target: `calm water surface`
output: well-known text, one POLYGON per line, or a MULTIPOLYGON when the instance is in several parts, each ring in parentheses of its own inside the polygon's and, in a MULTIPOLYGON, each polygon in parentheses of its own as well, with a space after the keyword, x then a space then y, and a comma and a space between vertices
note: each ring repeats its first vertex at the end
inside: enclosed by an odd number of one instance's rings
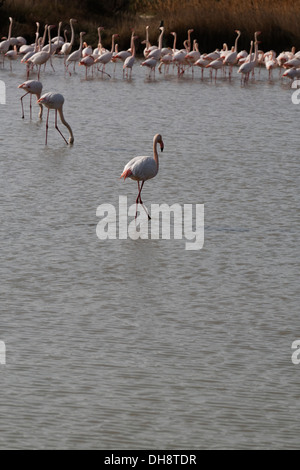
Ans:
POLYGON ((132 81, 123 80, 120 63, 111 79, 97 75, 87 81, 81 67, 71 76, 64 74, 62 60, 54 59, 55 74, 49 66, 41 76, 45 91, 61 92, 65 97, 64 113, 73 130, 76 141, 72 147, 66 145, 55 129, 52 115, 47 143, 45 147, 45 118, 40 123, 36 104, 33 119, 29 119, 28 96, 24 100, 26 118, 22 121, 18 85, 26 79, 24 66, 18 62, 0 69, 0 79, 6 83, 6 105, 0 105, 1 242, 1 320, 0 339, 6 344, 6 365, 1 365, 1 417, 0 448, 5 449, 256 449, 299 448, 300 365, 291 363, 292 342, 300 338, 299 321, 299 106, 292 104, 290 83, 279 81, 277 71, 270 82, 264 70, 245 87, 235 72, 232 80, 201 80, 199 71, 182 77, 157 75, 155 79, 147 79, 148 71, 135 64, 132 81), (185 240, 98 240, 96 233, 98 205, 108 203, 118 206, 119 196, 127 196, 129 205, 135 203, 137 183, 118 179, 125 165, 133 156, 151 154, 153 134, 161 132, 165 145, 157 178, 145 184, 143 200, 148 209, 152 203, 205 204, 205 242, 202 250, 185 251, 185 240))

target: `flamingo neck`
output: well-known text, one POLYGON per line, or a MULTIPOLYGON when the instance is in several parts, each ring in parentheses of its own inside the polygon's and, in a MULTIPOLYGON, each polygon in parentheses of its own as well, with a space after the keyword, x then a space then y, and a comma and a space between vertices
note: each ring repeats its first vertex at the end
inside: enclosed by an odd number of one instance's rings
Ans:
POLYGON ((43 34, 41 47, 43 47, 45 42, 47 31, 48 26, 46 25, 45 24, 44 34, 43 34))
POLYGON ((176 41, 177 37, 176 33, 174 33, 174 37, 173 48, 173 52, 175 52, 176 48, 176 41))
POLYGON ((156 163, 157 168, 157 172, 158 172, 159 166, 159 162, 157 148, 157 136, 155 136, 153 142, 153 157, 156 163))
POLYGON ((235 46, 234 51, 237 52, 237 48, 238 40, 240 36, 240 33, 238 33, 235 43, 235 46))
POLYGON ((134 58, 135 54, 135 48, 134 35, 132 36, 131 45, 131 54, 134 58))
POLYGON ((112 42, 111 53, 115 52, 114 51, 114 37, 115 37, 113 33, 112 38, 112 42))
POLYGON ((80 45, 79 49, 81 52, 83 45, 83 36, 81 33, 80 38, 80 45))
POLYGON ((164 32, 164 28, 162 28, 161 35, 160 33, 158 44, 158 49, 162 49, 162 40, 164 32))
POLYGON ((258 57, 258 43, 256 40, 255 45, 255 50, 254 59, 254 63, 257 59, 258 57))
POLYGON ((60 21, 58 29, 57 41, 56 42, 58 46, 60 39, 60 35, 61 27, 62 23, 60 21))
POLYGON ((9 18, 10 22, 10 23, 8 35, 8 40, 10 41, 11 38, 12 26, 13 21, 11 17, 9 18))
POLYGON ((74 39, 74 31, 73 22, 74 21, 70 20, 71 34, 70 44, 73 45, 74 39))
POLYGON ((49 51, 48 51, 50 55, 51 51, 51 34, 50 29, 51 29, 49 25, 48 28, 48 36, 49 46, 48 44, 49 51))
POLYGON ((69 144, 73 144, 74 140, 74 138, 72 130, 70 126, 66 121, 64 117, 62 108, 59 108, 58 111, 62 124, 66 126, 68 130, 70 135, 69 138, 69 144))

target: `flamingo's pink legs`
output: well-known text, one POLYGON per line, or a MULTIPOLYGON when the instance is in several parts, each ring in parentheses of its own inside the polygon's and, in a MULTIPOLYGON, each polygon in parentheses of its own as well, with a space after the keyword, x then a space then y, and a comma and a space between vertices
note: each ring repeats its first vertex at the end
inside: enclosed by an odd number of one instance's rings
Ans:
MULTIPOLYGON (((55 127, 63 138, 67 145, 69 144, 59 129, 57 123, 57 110, 55 110, 55 127)), ((49 114, 50 110, 49 108, 47 113, 46 128, 46 134, 45 145, 47 145, 48 128, 49 126, 48 127, 49 114)))
POLYGON ((137 211, 138 203, 140 203, 144 209, 148 217, 148 220, 152 219, 151 218, 148 212, 141 199, 141 193, 144 183, 144 181, 142 181, 141 187, 139 181, 138 182, 138 188, 139 190, 138 195, 136 201, 136 210, 135 219, 137 216, 137 211))

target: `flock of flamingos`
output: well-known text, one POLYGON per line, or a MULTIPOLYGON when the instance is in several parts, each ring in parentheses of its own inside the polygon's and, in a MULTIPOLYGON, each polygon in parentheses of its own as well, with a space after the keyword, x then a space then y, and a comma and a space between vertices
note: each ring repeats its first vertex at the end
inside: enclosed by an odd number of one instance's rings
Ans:
MULTIPOLYGON (((131 78, 133 67, 136 62, 136 42, 138 38, 133 30, 131 36, 128 50, 119 51, 117 42, 118 34, 113 34, 110 51, 102 46, 101 35, 102 27, 98 27, 98 46, 94 49, 83 41, 85 32, 80 32, 79 38, 80 42, 79 49, 73 51, 75 36, 74 27, 75 19, 70 19, 71 38, 68 42, 66 29, 62 38, 61 34, 62 21, 58 24, 57 37, 51 38, 51 31, 55 25, 45 25, 43 35, 40 36, 39 23, 36 23, 35 43, 28 45, 23 37, 12 37, 12 28, 13 20, 10 16, 8 36, 0 41, 0 64, 4 67, 5 61, 9 59, 11 71, 13 62, 21 57, 21 61, 26 67, 27 80, 18 87, 26 92, 21 98, 22 112, 22 118, 24 118, 23 98, 29 94, 30 98, 30 117, 32 117, 31 97, 35 94, 39 108, 39 119, 43 114, 43 107, 47 107, 46 134, 45 144, 47 145, 49 112, 52 108, 55 112, 55 127, 67 144, 73 144, 74 138, 71 127, 65 119, 63 112, 64 97, 59 93, 46 93, 42 95, 43 86, 40 80, 41 68, 49 62, 53 69, 52 59, 54 55, 63 56, 65 72, 71 75, 75 70, 76 65, 84 66, 86 79, 90 68, 92 75, 96 72, 111 77, 105 69, 108 64, 112 62, 115 71, 116 65, 119 61, 122 65, 124 79, 131 78), (57 117, 58 113, 62 123, 69 131, 69 141, 64 137, 57 124, 57 117), (30 74, 37 71, 37 80, 30 79, 30 74)), ((300 77, 300 51, 296 53, 295 48, 290 51, 284 51, 277 55, 273 50, 265 52, 259 49, 259 31, 254 33, 254 37, 250 44, 250 51, 238 51, 238 42, 241 32, 236 30, 236 39, 234 45, 230 49, 225 43, 222 48, 209 53, 201 54, 196 40, 190 41, 193 30, 189 29, 182 49, 176 49, 177 41, 176 33, 172 32, 174 39, 172 48, 163 46, 164 27, 161 25, 157 45, 151 45, 149 41, 149 26, 146 26, 144 45, 144 60, 138 62, 140 66, 149 68, 149 76, 155 76, 155 69, 164 74, 175 73, 179 76, 190 70, 194 76, 195 67, 200 68, 203 79, 204 70, 208 69, 211 78, 217 79, 218 69, 226 78, 227 70, 230 79, 235 66, 240 74, 242 83, 248 82, 250 76, 254 76, 256 67, 260 72, 261 66, 266 68, 271 79, 274 68, 279 68, 279 76, 287 77, 293 80, 300 77)), ((159 143, 162 152, 164 146, 161 134, 156 134, 153 139, 153 157, 141 156, 133 158, 125 166, 120 178, 130 178, 138 182, 138 195, 136 201, 136 207, 140 204, 151 219, 141 199, 141 192, 145 181, 156 176, 159 167, 157 148, 159 143)))
MULTIPOLYGON (((191 40, 192 29, 188 30, 186 39, 183 44, 183 48, 177 49, 177 39, 175 31, 170 34, 174 36, 173 47, 163 47, 163 37, 166 29, 161 25, 157 45, 151 45, 149 41, 149 26, 146 26, 144 45, 144 60, 139 64, 149 69, 149 75, 154 74, 156 69, 162 73, 170 73, 170 68, 179 75, 190 69, 193 74, 196 67, 201 69, 202 78, 205 69, 210 70, 210 77, 215 70, 215 80, 219 69, 225 76, 228 69, 230 78, 234 67, 238 65, 238 71, 241 75, 241 80, 245 82, 249 80, 250 75, 254 74, 255 68, 264 66, 267 70, 271 79, 273 69, 278 68, 281 75, 292 79, 300 77, 300 51, 296 52, 294 47, 291 51, 284 51, 277 55, 273 50, 265 52, 259 49, 259 32, 255 32, 253 40, 250 44, 250 51, 242 50, 238 52, 238 42, 241 32, 237 30, 235 44, 229 49, 226 43, 221 50, 217 49, 213 52, 200 54, 197 40, 191 40)), ((28 45, 23 37, 11 37, 13 20, 10 16, 8 36, 0 42, 0 55, 3 66, 6 59, 10 60, 10 66, 12 70, 12 63, 21 56, 21 62, 26 66, 27 78, 36 66, 39 80, 41 69, 48 61, 53 68, 52 59, 54 55, 63 56, 65 71, 71 74, 70 67, 74 72, 76 64, 86 67, 86 78, 89 68, 94 73, 95 69, 103 74, 110 76, 105 70, 106 64, 121 62, 123 67, 123 76, 131 77, 133 67, 136 61, 136 42, 138 38, 132 30, 132 33, 128 50, 119 51, 117 42, 118 34, 113 34, 111 47, 108 51, 102 45, 101 35, 102 27, 98 27, 98 46, 94 48, 86 44, 83 40, 85 32, 80 32, 79 39, 80 43, 79 49, 72 51, 75 39, 74 27, 75 19, 70 19, 71 39, 67 39, 67 30, 64 30, 64 37, 61 36, 62 21, 58 24, 57 37, 51 38, 51 31, 55 25, 45 25, 43 35, 40 35, 40 24, 36 23, 35 43, 28 45)))

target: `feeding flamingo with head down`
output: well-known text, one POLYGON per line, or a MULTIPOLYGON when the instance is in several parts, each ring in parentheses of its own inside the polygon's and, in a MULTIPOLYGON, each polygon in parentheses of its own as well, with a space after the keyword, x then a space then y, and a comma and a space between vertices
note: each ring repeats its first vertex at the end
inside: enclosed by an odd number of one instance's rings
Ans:
MULTIPOLYGON (((30 94, 30 118, 32 118, 32 95, 36 95, 37 101, 40 98, 43 86, 41 82, 36 80, 29 80, 18 86, 18 88, 20 88, 26 91, 26 93, 20 98, 21 102, 22 110, 22 118, 24 118, 24 114, 23 99, 27 94, 30 94)), ((42 117, 43 112, 43 108, 42 104, 39 104, 40 108, 39 115, 40 120, 42 117)))
POLYGON ((72 130, 70 126, 66 121, 63 114, 63 108, 64 98, 62 94, 49 92, 43 95, 38 101, 38 103, 42 103, 45 107, 49 108, 48 109, 46 124, 46 136, 45 145, 47 145, 48 125, 49 115, 50 109, 55 109, 55 127, 63 138, 68 145, 67 141, 59 129, 57 125, 57 113, 59 113, 61 121, 67 128, 69 132, 69 144, 73 144, 74 138, 72 130))

